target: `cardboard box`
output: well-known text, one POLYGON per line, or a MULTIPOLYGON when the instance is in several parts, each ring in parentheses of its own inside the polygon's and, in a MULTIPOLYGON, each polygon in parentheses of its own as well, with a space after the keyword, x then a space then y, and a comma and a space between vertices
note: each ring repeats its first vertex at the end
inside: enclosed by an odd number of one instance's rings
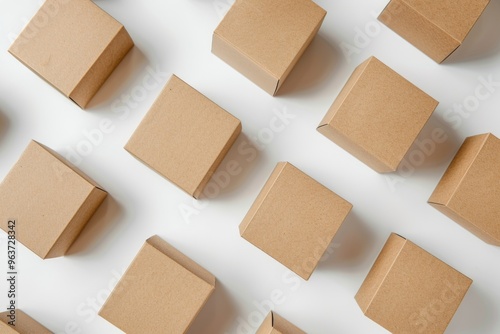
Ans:
POLYGON ((16 308, 15 313, 15 326, 12 326, 7 323, 12 320, 8 316, 10 315, 10 311, 0 313, 0 333, 5 334, 54 334, 52 332, 32 318, 21 310, 16 308))
POLYGON ((134 44, 124 27, 91 1, 87 0, 72 1, 64 0, 47 0, 12 45, 8 51, 30 69, 82 108, 86 107, 89 102, 134 44))
POLYGON ((435 208, 485 241, 500 247, 500 139, 491 134, 483 134, 467 138, 453 160, 428 201, 435 208))
POLYGON ((0 185, 0 227, 7 232, 9 220, 15 220, 16 239, 36 254, 43 259, 63 256, 107 195, 107 193, 92 180, 56 153, 35 141, 31 141, 22 155, 0 185))
POLYGON ((241 236, 248 241, 275 259, 307 281, 323 256, 341 225, 352 208, 351 204, 298 169, 288 162, 279 162, 239 227, 241 236))
POLYGON ((438 63, 442 62, 458 48, 463 42, 488 4, 491 0, 457 0, 453 1, 445 0, 391 0, 379 17, 379 20, 438 63))
POLYGON ((147 240, 101 309, 98 314, 128 334, 159 333, 185 333, 214 290, 215 286, 215 277, 196 263, 157 236, 153 236, 147 240))
POLYGON ((199 198, 205 186, 241 132, 241 122, 237 119, 176 76, 173 75, 125 147, 128 152, 195 198, 199 198))
POLYGON ((275 95, 318 31, 327 12, 310 0, 237 0, 234 4, 214 32, 212 46, 213 53, 271 95, 275 95))
POLYGON ((370 167, 379 173, 396 171, 399 165, 439 103, 376 58, 370 57, 356 69, 318 127, 318 131, 370 167))
POLYGON ((255 334, 306 334, 306 333, 285 319, 274 312, 271 311, 261 325, 255 334))
POLYGON ((394 334, 413 333, 440 334, 444 332, 463 299, 473 281, 405 238, 393 233, 389 238, 386 243, 358 292, 355 298, 365 315, 394 334))

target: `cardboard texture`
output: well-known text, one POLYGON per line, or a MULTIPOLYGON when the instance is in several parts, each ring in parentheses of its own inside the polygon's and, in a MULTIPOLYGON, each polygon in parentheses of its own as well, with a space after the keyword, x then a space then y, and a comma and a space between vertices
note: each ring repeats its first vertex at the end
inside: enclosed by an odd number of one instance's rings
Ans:
POLYGON ((17 240, 43 259, 63 256, 107 195, 107 193, 93 181, 59 155, 48 148, 32 140, 18 161, 11 170, 0 185, 0 227, 7 232, 8 219, 15 219, 16 223, 15 227, 17 240))
POLYGON ((390 68, 374 57, 370 58, 357 67, 324 118, 319 126, 318 131, 358 159, 379 173, 396 171, 415 140, 438 105, 436 101, 390 68))
POLYGON ((262 324, 257 331, 256 334, 306 334, 306 333, 285 319, 274 312, 271 311, 265 319, 262 324))
POLYGON ((12 45, 8 51, 21 62, 82 108, 86 107, 89 102, 117 66, 133 46, 133 42, 123 25, 118 22, 89 0, 70 1, 66 0, 47 0, 12 45))
POLYGON ((8 311, 0 313, 0 333, 5 334, 54 334, 52 332, 32 318, 21 310, 16 309, 16 317, 15 326, 12 326, 7 323, 11 320, 7 317, 10 313, 8 311))
POLYGON ((237 119, 176 76, 173 75, 125 147, 128 152, 195 198, 199 198, 205 186, 241 132, 241 122, 237 119))
POLYGON ((213 53, 271 95, 275 95, 289 74, 317 33, 326 15, 326 11, 310 0, 237 0, 231 8, 214 32, 212 46, 213 53))
POLYGON ((463 299, 471 284, 472 280, 403 237, 392 233, 386 243, 355 297, 357 302, 365 315, 394 334, 413 333, 440 334, 444 332, 463 299))
POLYGON ((500 246, 500 150, 500 140, 492 134, 483 134, 467 138, 453 160, 428 201, 435 208, 485 241, 496 246, 500 246))
POLYGON ((240 233, 242 237, 275 259, 304 279, 308 280, 322 256, 330 244, 341 225, 352 208, 351 204, 298 169, 288 162, 279 162, 252 206, 240 225, 240 233))
POLYGON ((441 63, 457 49, 463 42, 490 1, 488 0, 391 0, 379 17, 380 21, 423 52, 435 61, 441 63))
POLYGON ((123 331, 128 334, 140 334, 147 333, 156 334, 167 333, 172 334, 185 333, 214 290, 216 280, 214 276, 156 235, 147 240, 101 309, 98 314, 123 331))

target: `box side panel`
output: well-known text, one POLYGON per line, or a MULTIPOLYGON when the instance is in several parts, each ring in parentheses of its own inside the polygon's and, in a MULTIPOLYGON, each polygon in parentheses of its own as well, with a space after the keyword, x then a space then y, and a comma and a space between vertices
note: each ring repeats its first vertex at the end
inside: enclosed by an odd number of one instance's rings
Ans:
POLYGON ((215 276, 213 275, 201 266, 178 250, 163 240, 158 236, 153 236, 146 241, 158 250, 178 263, 194 274, 198 276, 206 282, 211 285, 215 286, 215 276))
POLYGON ((207 172, 205 176, 201 181, 193 196, 195 198, 199 198, 205 187, 229 151, 240 134, 242 129, 241 122, 238 120, 233 133, 221 151, 212 165, 207 172))
POLYGON ((326 12, 325 11, 325 15, 319 22, 315 29, 312 32, 304 44, 290 64, 282 76, 279 80, 278 85, 274 94, 272 95, 276 95, 288 76, 291 72, 304 53, 311 43, 317 34, 323 22, 325 16, 326 16, 326 12))
POLYGON ((229 65, 253 82, 269 94, 274 95, 278 86, 279 79, 268 72, 253 61, 245 56, 235 47, 226 41, 214 32, 213 36, 212 49, 212 53, 217 56, 229 65))
POLYGON ((486 135, 479 135, 477 136, 467 138, 462 145, 457 153, 429 199, 429 203, 432 203, 446 205, 451 199, 474 160, 477 156, 487 137, 486 135))
POLYGON ((413 8, 423 16, 459 41, 463 41, 490 1, 491 0, 476 0, 472 1, 468 0, 405 0, 403 1, 413 8))
POLYGON ((490 134, 476 157, 449 203, 448 207, 459 214, 466 221, 473 225, 470 229, 478 229, 490 237, 482 238, 488 240, 492 239, 495 240, 494 244, 500 243, 500 167, 500 140, 490 134))
POLYGON ((271 311, 266 317, 259 328, 255 334, 271 334, 273 329, 273 312, 271 311))
POLYGON ((443 61, 460 46, 461 43, 431 22, 404 2, 400 0, 392 0, 380 15, 379 20, 402 37, 426 54, 435 61, 439 63, 443 61))
POLYGON ((500 246, 500 241, 498 238, 494 238, 483 230, 479 228, 450 208, 449 208, 444 205, 434 203, 430 203, 430 205, 464 228, 484 241, 488 243, 496 246, 500 246))
POLYGON ((111 42, 106 48, 102 54, 98 57, 96 61, 69 95, 70 98, 81 107, 85 108, 92 98, 134 45, 133 41, 124 27, 122 26, 111 42))
POLYGON ((355 297, 358 304, 364 313, 366 313, 377 292, 390 270, 407 241, 403 238, 393 233, 391 234, 365 279, 355 297))
POLYGON ((340 107, 356 84, 362 73, 366 68, 373 57, 371 57, 361 64, 357 66, 346 83, 326 114, 318 127, 329 124, 333 119, 335 115, 338 111, 340 107))
POLYGON ((273 171, 260 192, 246 215, 241 223, 239 227, 240 233, 243 236, 248 226, 251 222, 256 213, 264 200, 276 181, 280 174, 281 174, 287 163, 285 162, 279 162, 273 171))
POLYGON ((72 220, 68 224, 55 243, 45 258, 52 258, 60 256, 63 256, 73 243, 107 196, 106 192, 98 188, 94 188, 89 194, 88 198, 84 202, 80 208, 75 214, 72 220))
POLYGON ((306 334, 306 333, 290 322, 284 318, 278 315, 277 313, 273 312, 273 327, 278 331, 285 334, 306 334))
POLYGON ((326 137, 369 167, 378 172, 381 173, 393 172, 395 169, 389 166, 375 157, 360 146, 356 144, 344 135, 329 125, 327 123, 326 125, 319 126, 317 130, 326 137))

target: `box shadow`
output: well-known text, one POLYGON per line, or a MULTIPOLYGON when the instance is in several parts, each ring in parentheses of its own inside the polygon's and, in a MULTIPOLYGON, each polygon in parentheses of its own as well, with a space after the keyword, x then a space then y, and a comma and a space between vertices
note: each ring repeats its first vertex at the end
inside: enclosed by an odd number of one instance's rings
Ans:
POLYGON ((436 112, 434 112, 406 154, 396 173, 401 175, 405 175, 409 173, 408 168, 408 164, 413 169, 419 172, 425 171, 431 173, 435 170, 440 168, 451 160, 461 143, 455 132, 444 122, 440 118, 436 112), (439 142, 433 139, 440 137, 436 133, 444 133, 443 141, 439 142))
POLYGON ((318 266, 318 270, 330 269, 341 270, 345 270, 348 268, 354 268, 362 265, 366 260, 366 256, 373 252, 375 238, 373 237, 373 233, 367 224, 363 221, 354 209, 348 216, 340 228, 329 247, 321 259, 318 266))
POLYGON ((134 46, 110 75, 103 85, 89 103, 85 111, 93 111, 99 107, 110 103, 127 87, 129 82, 133 82, 133 78, 139 75, 144 67, 149 63, 147 59, 140 49, 134 46))
POLYGON ((84 228, 70 248, 67 250, 66 256, 75 255, 73 254, 82 253, 80 254, 91 252, 95 245, 100 244, 102 239, 109 232, 113 225, 122 215, 122 208, 118 202, 109 194, 108 195, 84 228))
POLYGON ((449 58, 445 60, 443 64, 453 64, 472 61, 480 59, 490 58, 500 53, 500 20, 498 19, 500 16, 500 0, 491 0, 491 1, 463 43, 449 58))
POLYGON ((216 334, 225 333, 230 328, 233 319, 236 313, 234 301, 231 298, 225 287, 217 280, 215 290, 186 333, 189 334, 216 334))
POLYGON ((277 93, 278 98, 298 92, 304 93, 305 92, 318 91, 319 87, 326 84, 327 78, 331 78, 341 58, 341 52, 335 45, 335 47, 324 37, 319 33, 313 40, 295 66, 277 93))
POLYGON ((495 309, 495 305, 486 292, 481 290, 479 286, 477 286, 473 283, 457 311, 446 332, 450 334, 473 333, 492 333, 498 320, 499 309, 495 309))
POLYGON ((207 184, 200 198, 202 200, 208 199, 213 200, 222 200, 226 198, 231 194, 243 187, 243 185, 253 168, 260 160, 260 153, 251 140, 242 132, 237 139, 207 184), (229 174, 230 167, 229 169, 229 164, 234 164, 235 160, 239 167, 236 171, 241 171, 238 173, 229 174))
POLYGON ((0 110, 0 140, 2 140, 2 139, 5 135, 6 134, 10 124, 10 121, 1 109, 0 110))

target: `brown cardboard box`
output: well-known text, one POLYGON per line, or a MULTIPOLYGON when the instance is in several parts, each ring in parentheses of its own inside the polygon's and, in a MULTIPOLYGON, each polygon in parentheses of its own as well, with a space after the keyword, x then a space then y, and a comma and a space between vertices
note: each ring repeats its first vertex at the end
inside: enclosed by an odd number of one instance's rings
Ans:
POLYGON ((167 333, 172 334, 185 333, 214 290, 215 286, 215 277, 196 263, 157 236, 153 236, 147 240, 99 312, 101 316, 128 334, 139 334, 148 333, 153 334, 167 333))
POLYGON ((318 31, 327 12, 310 0, 237 0, 213 33, 212 52, 224 61, 271 95, 275 95, 318 31))
POLYGON ((0 333, 5 334, 54 334, 52 332, 22 311, 16 308, 15 313, 15 326, 12 326, 7 323, 12 320, 8 317, 11 313, 8 311, 0 313, 0 333))
POLYGON ((125 147, 128 152, 192 196, 198 198, 213 174, 241 132, 241 122, 237 119, 176 76, 173 75, 125 147))
POLYGON ((63 256, 107 195, 108 194, 93 181, 59 155, 48 148, 32 140, 20 158, 0 185, 0 226, 3 230, 8 231, 8 220, 15 220, 16 239, 43 259, 63 256))
POLYGON ((306 333, 285 319, 274 312, 271 311, 261 325, 255 334, 306 334, 306 333))
POLYGON ((386 243, 358 292, 355 298, 365 315, 394 334, 413 333, 439 334, 444 332, 463 299, 473 281, 405 238, 393 233, 389 238, 386 243))
POLYGON ((372 57, 358 66, 318 127, 318 131, 373 169, 379 173, 395 171, 439 103, 422 91, 376 58, 372 57))
POLYGON ((458 48, 463 42, 488 4, 490 0, 418 0, 391 0, 379 17, 379 20, 438 63, 442 62, 458 48))
POLYGON ((288 162, 279 162, 239 227, 242 237, 275 259, 304 279, 308 280, 322 256, 330 244, 341 225, 352 208, 351 204, 298 169, 288 162))
POLYGON ((431 205, 485 241, 494 245, 500 246, 500 139, 491 134, 484 134, 467 138, 429 199, 431 205))
POLYGON ((84 108, 133 46, 133 42, 123 26, 91 1, 87 0, 72 1, 66 0, 47 0, 12 45, 8 51, 25 65, 81 107, 84 108))

